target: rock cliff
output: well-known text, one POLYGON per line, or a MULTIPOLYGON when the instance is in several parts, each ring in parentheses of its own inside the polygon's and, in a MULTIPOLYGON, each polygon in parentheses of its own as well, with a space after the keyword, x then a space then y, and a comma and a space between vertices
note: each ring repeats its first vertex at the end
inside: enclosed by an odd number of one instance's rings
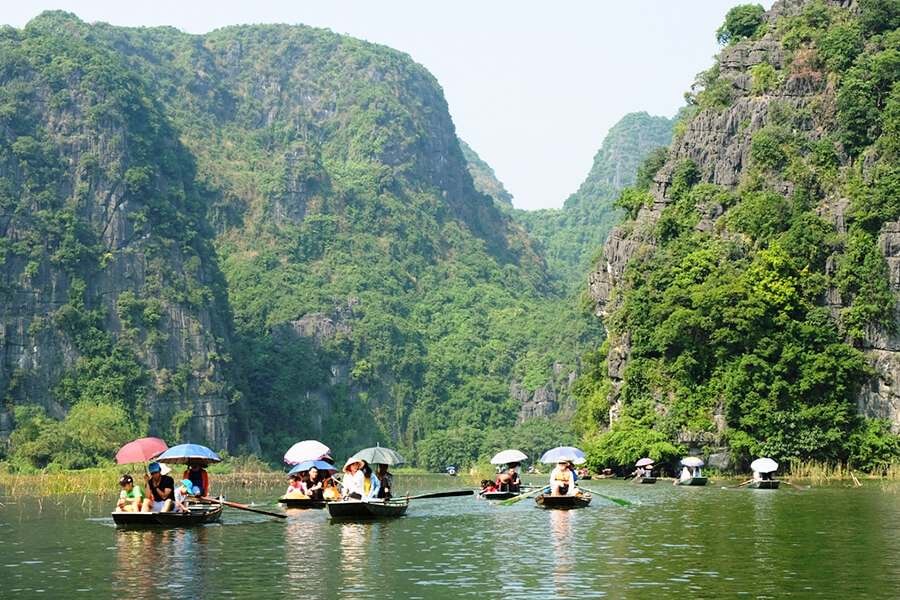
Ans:
MULTIPOLYGON (((619 305, 629 263, 649 254, 656 244, 655 233, 662 211, 674 203, 671 192, 676 167, 688 158, 698 167, 700 181, 715 184, 731 191, 738 190, 746 178, 751 161, 753 134, 775 124, 784 125, 783 115, 792 114, 789 125, 792 133, 813 142, 837 130, 835 85, 813 53, 786 52, 779 20, 796 16, 813 3, 801 0, 778 0, 765 16, 770 30, 758 40, 744 40, 722 50, 714 68, 718 82, 727 81, 729 100, 726 107, 706 107, 687 120, 671 146, 667 163, 657 174, 651 191, 652 201, 641 208, 636 218, 614 228, 604 246, 604 257, 589 276, 589 292, 595 303, 595 313, 600 319, 612 314, 619 305), (760 65, 772 66, 778 84, 769 90, 755 86, 753 71, 760 65)), ((895 329, 873 324, 867 328, 865 337, 857 342, 877 374, 858 392, 857 405, 863 416, 889 418, 895 432, 900 430, 900 338, 895 329)), ((618 393, 623 384, 632 346, 628 330, 611 337, 606 369, 613 386, 609 398, 611 420, 615 420, 622 403, 618 393)), ((891 292, 897 297, 900 286, 900 221, 883 224, 879 237, 881 250, 888 265, 891 292)), ((816 200, 816 212, 833 225, 835 233, 846 234, 845 213, 851 202, 834 189, 816 200)), ((718 232, 717 220, 723 213, 723 207, 712 202, 695 208, 703 215, 696 226, 698 231, 718 232)), ((822 293, 821 302, 839 322, 847 304, 833 284, 822 293)), ((772 189, 789 198, 795 193, 795 184, 785 178, 769 182, 772 189)), ((823 4, 855 15, 858 9, 856 2, 832 0, 823 4)), ((838 145, 838 167, 847 169, 851 161, 838 145)), ((826 268, 827 275, 834 274, 834 255, 826 268)), ((900 308, 894 305, 894 323, 900 323, 900 308)))
MULTIPOLYGON (((108 386, 101 393, 112 402, 124 403, 137 421, 150 422, 149 434, 169 436, 172 418, 180 414, 182 436, 223 450, 232 444, 228 421, 231 399, 222 371, 222 361, 229 351, 229 315, 222 276, 217 267, 190 156, 140 80, 118 57, 99 48, 87 48, 77 31, 55 38, 56 65, 43 59, 43 28, 37 24, 32 32, 6 32, 0 45, 0 56, 7 66, 0 74, 6 107, 13 98, 18 111, 0 116, 0 179, 4 191, 0 219, 3 297, 0 301, 0 388, 7 390, 5 407, 0 412, 0 438, 10 435, 13 408, 17 404, 41 404, 52 415, 62 419, 73 401, 86 397, 85 385, 108 386), (106 377, 103 365, 132 356, 139 371, 128 384, 106 377), (59 388, 68 381, 72 389, 59 388)), ((42 24, 52 28, 54 18, 42 24)))

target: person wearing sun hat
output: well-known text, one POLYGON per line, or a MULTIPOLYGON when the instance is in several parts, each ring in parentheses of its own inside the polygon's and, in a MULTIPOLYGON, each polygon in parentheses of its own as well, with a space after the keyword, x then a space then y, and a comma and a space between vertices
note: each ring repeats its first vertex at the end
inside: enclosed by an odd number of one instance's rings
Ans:
POLYGON ((574 476, 572 471, 569 467, 569 462, 564 460, 559 460, 551 473, 550 480, 551 495, 558 496, 564 495, 571 496, 576 494, 576 490, 574 476))
POLYGON ((173 499, 173 494, 175 486, 174 480, 171 476, 165 475, 161 472, 161 464, 157 462, 151 462, 148 467, 149 474, 144 475, 145 484, 150 494, 150 500, 152 501, 151 512, 167 512, 172 511, 175 507, 173 499))
POLYGON ((190 479, 182 479, 174 489, 174 497, 175 509, 178 512, 191 512, 186 504, 186 496, 190 494, 193 486, 193 484, 190 479))
POLYGON ((360 499, 366 495, 365 487, 366 475, 363 470, 366 461, 358 460, 354 460, 350 458, 343 468, 344 474, 342 478, 342 489, 344 498, 360 499))

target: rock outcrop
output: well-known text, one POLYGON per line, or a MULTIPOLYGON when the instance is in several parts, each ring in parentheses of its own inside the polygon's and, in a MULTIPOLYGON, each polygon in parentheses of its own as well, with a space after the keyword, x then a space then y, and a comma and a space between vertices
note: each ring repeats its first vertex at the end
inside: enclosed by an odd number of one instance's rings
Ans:
MULTIPOLYGON (((621 294, 615 293, 630 262, 636 260, 655 246, 653 232, 663 210, 673 202, 670 191, 676 166, 686 159, 691 159, 698 167, 701 181, 718 185, 729 190, 736 190, 750 164, 751 140, 754 133, 775 122, 781 112, 805 116, 792 122, 793 132, 815 142, 835 129, 836 93, 821 67, 806 63, 801 55, 792 57, 790 64, 776 31, 771 31, 757 41, 745 40, 723 49, 718 58, 718 77, 730 83, 731 101, 725 109, 706 108, 689 119, 685 133, 671 144, 668 163, 656 174, 651 204, 642 208, 635 219, 613 229, 604 246, 604 257, 589 275, 589 292, 595 303, 595 315, 601 318, 615 310, 621 294), (753 78, 749 70, 763 63, 773 66, 782 82, 775 90, 752 94, 753 78)), ((900 431, 900 335, 871 325, 861 344, 877 374, 858 394, 857 402, 860 412, 867 417, 882 417, 890 420, 894 431, 900 431)), ((614 392, 609 399, 611 417, 615 420, 618 404, 617 392, 621 387, 629 353, 629 337, 627 333, 611 337, 607 365, 614 392)), ((900 297, 900 222, 886 224, 881 230, 880 245, 888 264, 891 290, 900 297)), ((846 232, 844 213, 850 203, 845 197, 819 198, 818 214, 833 224, 836 232, 846 232)), ((766 16, 770 24, 776 24, 780 18, 799 14, 809 2, 802 0, 778 0, 766 16)), ((829 288, 821 301, 838 320, 844 305, 837 289, 829 288)), ((697 230, 712 232, 722 207, 706 206, 697 230)), ((787 181, 777 181, 772 184, 775 190, 789 197, 794 193, 793 184, 787 181)), ((848 0, 831 0, 825 4, 856 11, 856 4, 848 0)), ((849 164, 846 155, 838 155, 842 166, 849 164)), ((895 307, 895 322, 900 322, 900 307, 895 307)), ((834 272, 833 258, 826 269, 834 272)))

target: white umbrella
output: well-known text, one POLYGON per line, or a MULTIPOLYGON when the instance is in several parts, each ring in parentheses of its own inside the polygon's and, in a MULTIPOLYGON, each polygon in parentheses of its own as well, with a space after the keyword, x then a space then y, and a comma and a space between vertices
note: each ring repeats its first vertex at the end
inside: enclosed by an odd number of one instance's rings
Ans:
POLYGON ((496 465, 522 462, 528 458, 523 452, 513 449, 505 450, 498 453, 490 460, 490 464, 496 465))
POLYGON ((540 457, 540 462, 545 463, 555 463, 561 461, 568 461, 574 464, 582 464, 587 461, 584 460, 585 453, 579 449, 571 446, 560 446, 547 451, 540 457))
POLYGON ((291 464, 297 464, 307 461, 319 460, 330 452, 329 448, 320 442, 315 440, 304 440, 293 445, 284 455, 284 462, 291 464))
POLYGON ((778 468, 778 463, 772 459, 768 458, 758 458, 751 463, 750 467, 752 471, 762 473, 768 473, 776 471, 778 468))

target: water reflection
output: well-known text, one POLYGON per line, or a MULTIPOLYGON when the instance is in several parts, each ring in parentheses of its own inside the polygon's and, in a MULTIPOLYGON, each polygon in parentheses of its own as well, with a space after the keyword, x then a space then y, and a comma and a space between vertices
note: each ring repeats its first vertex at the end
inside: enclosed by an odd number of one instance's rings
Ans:
POLYGON ((573 572, 576 567, 576 546, 573 534, 573 514, 567 510, 551 510, 549 515, 551 544, 553 553, 552 580, 556 597, 572 597, 578 595, 574 585, 573 572))
POLYGON ((206 526, 186 529, 117 530, 116 538, 116 557, 115 588, 120 597, 143 597, 148 590, 166 591, 174 597, 195 597, 206 589, 208 547, 206 526))
POLYGON ((284 529, 285 574, 286 584, 285 588, 291 598, 308 599, 316 599, 332 595, 329 586, 334 577, 333 565, 324 551, 323 521, 314 519, 313 511, 304 511, 295 518, 289 519, 284 529))
POLYGON ((342 585, 339 590, 343 594, 364 594, 370 591, 370 585, 367 579, 367 574, 371 572, 368 559, 372 554, 370 547, 371 523, 341 523, 340 528, 340 562, 338 566, 341 574, 342 585))

